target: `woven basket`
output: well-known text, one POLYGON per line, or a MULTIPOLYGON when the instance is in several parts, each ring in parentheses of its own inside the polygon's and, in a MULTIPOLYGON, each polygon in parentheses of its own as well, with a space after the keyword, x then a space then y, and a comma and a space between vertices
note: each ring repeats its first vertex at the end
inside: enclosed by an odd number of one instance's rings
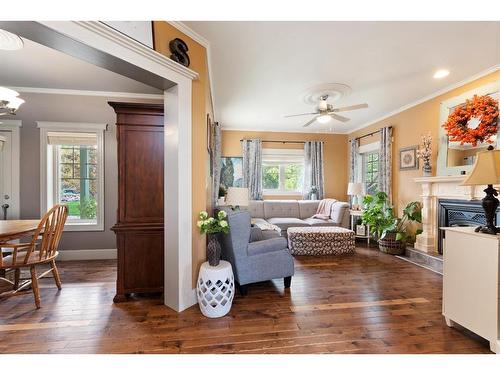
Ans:
POLYGON ((379 247, 380 251, 393 255, 401 255, 405 253, 406 245, 406 241, 402 241, 396 240, 396 233, 387 233, 384 239, 378 240, 379 247))

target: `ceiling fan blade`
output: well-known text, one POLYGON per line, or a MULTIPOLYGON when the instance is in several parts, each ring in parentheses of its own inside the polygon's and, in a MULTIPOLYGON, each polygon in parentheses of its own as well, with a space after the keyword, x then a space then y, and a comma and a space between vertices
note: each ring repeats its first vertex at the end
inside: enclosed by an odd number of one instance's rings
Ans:
POLYGON ((368 107, 368 105, 367 103, 363 103, 363 104, 354 105, 350 106, 335 108, 331 111, 334 112, 350 111, 354 110, 368 107))
POLYGON ((309 121, 303 125, 303 127, 307 127, 312 124, 316 120, 318 116, 316 116, 309 121))
POLYGON ((308 115, 314 115, 318 114, 318 112, 314 112, 312 113, 304 113, 300 114, 288 115, 284 116, 285 118, 294 117, 308 115))
POLYGON ((346 117, 338 115, 334 113, 329 113, 330 116, 335 119, 342 122, 346 122, 350 121, 350 119, 346 117))

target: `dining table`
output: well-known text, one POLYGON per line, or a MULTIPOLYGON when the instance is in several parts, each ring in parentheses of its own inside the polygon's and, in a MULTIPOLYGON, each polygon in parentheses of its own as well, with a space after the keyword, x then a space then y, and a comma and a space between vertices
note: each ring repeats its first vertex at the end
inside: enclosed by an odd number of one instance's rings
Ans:
POLYGON ((0 220, 0 245, 9 241, 21 238, 21 237, 28 236, 34 233, 40 222, 40 220, 0 220))

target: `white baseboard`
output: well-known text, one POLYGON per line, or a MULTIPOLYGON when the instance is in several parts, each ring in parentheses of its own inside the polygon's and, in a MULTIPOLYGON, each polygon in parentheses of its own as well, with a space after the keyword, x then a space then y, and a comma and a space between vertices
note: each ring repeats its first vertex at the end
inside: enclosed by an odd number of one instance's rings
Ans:
POLYGON ((85 260, 94 260, 117 259, 117 249, 95 249, 93 250, 59 250, 58 261, 85 260))

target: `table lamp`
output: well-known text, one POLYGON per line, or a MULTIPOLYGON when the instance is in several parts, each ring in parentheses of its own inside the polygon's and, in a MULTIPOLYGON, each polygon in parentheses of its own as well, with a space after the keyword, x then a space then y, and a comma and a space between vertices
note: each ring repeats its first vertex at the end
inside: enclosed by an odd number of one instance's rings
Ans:
POLYGON ((249 206, 249 189, 247 188, 229 187, 227 192, 226 199, 226 205, 231 206, 235 209, 239 209, 240 206, 249 206))
POLYGON ((497 190, 492 186, 495 184, 500 184, 500 150, 495 150, 493 146, 489 146, 487 151, 478 152, 476 161, 471 172, 461 185, 487 185, 487 188, 483 191, 487 194, 482 200, 482 206, 485 212, 486 218, 486 226, 480 226, 474 231, 495 235, 500 232, 500 229, 494 225, 494 219, 496 211, 499 205, 499 201, 496 197, 498 194, 497 190))
POLYGON ((364 194, 364 184, 362 183, 349 182, 348 185, 347 194, 351 196, 353 196, 352 208, 357 210, 358 208, 359 210, 359 201, 358 196, 364 194))

